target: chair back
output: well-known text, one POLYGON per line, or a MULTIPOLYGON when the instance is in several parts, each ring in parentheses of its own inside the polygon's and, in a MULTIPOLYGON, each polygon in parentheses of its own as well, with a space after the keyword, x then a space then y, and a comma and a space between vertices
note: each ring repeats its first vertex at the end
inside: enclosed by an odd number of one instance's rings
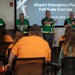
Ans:
POLYGON ((9 58, 11 50, 12 50, 12 48, 8 48, 8 52, 7 57, 9 58))
POLYGON ((6 54, 6 52, 8 48, 11 43, 12 42, 4 42, 0 43, 0 54, 6 54))
POLYGON ((17 58, 13 59, 13 64, 12 65, 13 67, 12 68, 14 71, 14 75, 44 75, 45 67, 45 58, 43 57, 44 58, 40 57, 42 58, 17 58))
MULTIPOLYGON (((5 54, 0 54, 0 66, 6 65, 8 61, 8 59, 5 54)), ((6 75, 6 71, 5 73, 0 72, 0 75, 6 75)))
POLYGON ((60 47, 53 47, 52 50, 51 58, 51 62, 59 63, 58 62, 60 50, 60 47))
POLYGON ((75 75, 75 57, 64 57, 63 59, 62 66, 62 70, 63 68, 62 73, 65 75, 75 75))

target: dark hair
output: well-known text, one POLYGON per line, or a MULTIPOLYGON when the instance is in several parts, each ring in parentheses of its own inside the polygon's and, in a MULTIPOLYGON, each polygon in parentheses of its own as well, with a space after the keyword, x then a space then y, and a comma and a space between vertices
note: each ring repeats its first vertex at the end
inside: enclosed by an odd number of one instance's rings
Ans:
POLYGON ((16 30, 15 39, 14 37, 14 42, 12 43, 16 44, 24 35, 23 31, 19 31, 21 30, 17 31, 16 30))
POLYGON ((67 39, 71 30, 73 29, 69 26, 69 28, 68 26, 65 30, 65 34, 61 37, 64 38, 64 36, 67 42, 67 39))
POLYGON ((6 32, 5 26, 0 26, 0 43, 3 42, 5 42, 5 38, 6 40, 5 36, 6 32))
POLYGON ((31 34, 32 35, 42 36, 41 35, 41 27, 36 24, 35 24, 31 27, 30 27, 29 31, 31 34))

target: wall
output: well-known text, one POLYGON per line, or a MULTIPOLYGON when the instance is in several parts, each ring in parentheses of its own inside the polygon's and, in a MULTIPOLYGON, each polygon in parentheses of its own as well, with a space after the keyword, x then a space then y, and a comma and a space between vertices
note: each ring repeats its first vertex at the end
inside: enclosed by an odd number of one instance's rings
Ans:
POLYGON ((10 7, 10 2, 13 2, 14 4, 14 0, 0 0, 0 18, 2 18, 6 24, 6 29, 14 29, 14 6, 12 7, 10 7))
POLYGON ((59 40, 60 36, 64 35, 65 29, 66 28, 55 28, 54 31, 56 35, 56 44, 54 45, 58 46, 59 42, 59 40))

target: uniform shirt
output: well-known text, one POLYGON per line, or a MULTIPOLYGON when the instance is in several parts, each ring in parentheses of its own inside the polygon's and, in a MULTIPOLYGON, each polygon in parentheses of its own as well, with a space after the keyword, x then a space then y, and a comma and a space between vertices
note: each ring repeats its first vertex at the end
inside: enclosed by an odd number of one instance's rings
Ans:
POLYGON ((43 33, 53 33, 54 31, 54 23, 53 23, 50 25, 51 24, 45 25, 44 26, 44 21, 48 22, 54 22, 54 19, 50 18, 50 21, 49 18, 48 20, 46 16, 45 18, 43 18, 41 22, 42 22, 43 28, 43 33))
POLYGON ((22 23, 19 18, 16 22, 16 25, 17 27, 21 25, 25 25, 27 28, 27 30, 23 29, 23 32, 26 33, 28 32, 29 28, 29 21, 26 19, 24 19, 22 23))
POLYGON ((13 47, 11 52, 16 56, 19 58, 30 58, 41 57, 45 57, 46 59, 46 60, 50 61, 51 59, 51 49, 50 49, 48 44, 43 38, 36 36, 27 36, 29 37, 24 37, 19 40, 14 46, 15 47, 13 47))
POLYGON ((0 17, 0 26, 4 26, 3 25, 5 26, 6 25, 2 19, 0 17))
MULTIPOLYGON (((73 23, 71 22, 75 22, 75 19, 72 20, 69 18, 65 20, 64 25, 71 24, 73 23)), ((75 28, 75 25, 71 25, 72 28, 75 28)))

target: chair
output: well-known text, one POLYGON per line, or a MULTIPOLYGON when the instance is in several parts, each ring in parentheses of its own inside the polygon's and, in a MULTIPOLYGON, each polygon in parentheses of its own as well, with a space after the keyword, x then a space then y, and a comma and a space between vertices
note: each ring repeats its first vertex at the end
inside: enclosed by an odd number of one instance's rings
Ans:
POLYGON ((53 46, 52 51, 51 61, 55 63, 58 63, 59 56, 60 50, 62 48, 58 47, 54 47, 53 46))
POLYGON ((8 46, 13 42, 4 42, 0 43, 0 61, 2 61, 4 66, 5 64, 6 66, 8 59, 7 55, 6 57, 6 52, 8 48, 8 46), (3 60, 4 59, 6 60, 3 60))
POLYGON ((75 57, 64 57, 63 60, 62 65, 62 69, 61 67, 62 71, 62 75, 75 75, 75 57))
POLYGON ((7 57, 9 58, 11 50, 12 50, 12 48, 8 48, 8 52, 7 57))
MULTIPOLYGON (((0 54, 0 66, 6 65, 7 64, 7 60, 8 60, 5 54, 0 54)), ((6 75, 6 73, 0 73, 0 75, 6 75)))
MULTIPOLYGON (((0 64, 0 66, 6 65, 8 61, 8 59, 5 54, 0 54, 0 62, 3 62, 1 63, 0 64)), ((4 73, 0 73, 0 75, 8 75, 8 71, 4 73)))
POLYGON ((14 58, 13 60, 12 69, 14 72, 13 71, 14 75, 45 75, 45 58, 14 58))
POLYGON ((9 46, 12 42, 4 42, 0 43, 0 54, 6 54, 6 50, 7 50, 9 46))
POLYGON ((0 61, 4 62, 3 63, 2 65, 6 65, 8 61, 8 59, 6 55, 4 54, 0 54, 0 61))
MULTIPOLYGON (((59 68, 58 62, 60 50, 60 47, 53 47, 52 49, 51 58, 51 62, 48 63, 49 66, 51 66, 51 75, 57 75, 57 70, 59 69, 58 66, 59 68)), ((48 73, 48 75, 49 75, 49 74, 48 73)))

